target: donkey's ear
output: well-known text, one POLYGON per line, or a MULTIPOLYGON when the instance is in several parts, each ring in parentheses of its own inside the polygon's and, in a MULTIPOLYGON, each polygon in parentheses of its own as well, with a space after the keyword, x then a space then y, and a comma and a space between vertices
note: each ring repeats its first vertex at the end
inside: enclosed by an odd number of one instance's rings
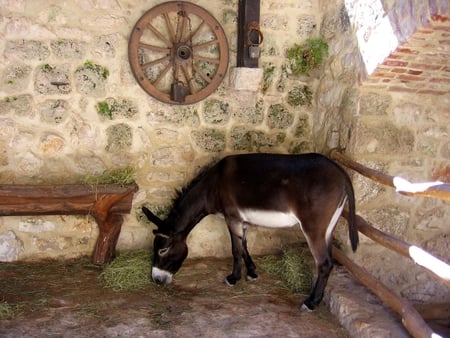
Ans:
POLYGON ((165 238, 170 238, 170 236, 159 231, 159 229, 155 229, 154 231, 153 229, 153 233, 155 236, 159 236, 165 238))
POLYGON ((152 213, 149 209, 144 206, 142 208, 143 213, 145 214, 149 221, 150 221, 155 224, 158 228, 163 228, 165 227, 165 223, 159 217, 152 213))

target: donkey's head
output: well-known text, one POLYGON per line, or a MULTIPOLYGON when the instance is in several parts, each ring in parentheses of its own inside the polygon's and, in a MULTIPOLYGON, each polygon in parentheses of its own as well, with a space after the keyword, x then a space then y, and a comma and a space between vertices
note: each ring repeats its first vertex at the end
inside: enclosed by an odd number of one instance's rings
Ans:
POLYGON ((153 246, 153 255, 152 278, 157 284, 171 284, 173 276, 180 268, 188 254, 188 249, 186 243, 186 237, 181 234, 175 234, 169 229, 172 229, 171 225, 162 220, 145 207, 142 208, 144 213, 150 221, 157 225, 158 229, 154 230, 153 232, 155 236, 153 246))

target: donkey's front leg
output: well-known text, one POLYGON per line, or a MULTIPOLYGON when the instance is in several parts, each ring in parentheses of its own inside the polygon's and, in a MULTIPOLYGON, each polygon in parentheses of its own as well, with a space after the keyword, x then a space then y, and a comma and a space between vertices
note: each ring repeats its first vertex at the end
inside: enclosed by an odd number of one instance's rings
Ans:
POLYGON ((244 250, 243 245, 243 236, 244 236, 242 227, 242 223, 238 222, 232 222, 227 219, 227 223, 231 238, 232 247, 233 263, 233 269, 231 274, 225 278, 225 283, 231 286, 236 284, 237 281, 241 279, 242 261, 243 254, 244 250))
POLYGON ((247 272, 246 280, 249 281, 253 281, 255 280, 259 277, 256 273, 256 266, 253 261, 248 251, 247 244, 246 233, 247 235, 247 224, 244 223, 243 228, 243 237, 242 241, 243 247, 243 257, 247 272))

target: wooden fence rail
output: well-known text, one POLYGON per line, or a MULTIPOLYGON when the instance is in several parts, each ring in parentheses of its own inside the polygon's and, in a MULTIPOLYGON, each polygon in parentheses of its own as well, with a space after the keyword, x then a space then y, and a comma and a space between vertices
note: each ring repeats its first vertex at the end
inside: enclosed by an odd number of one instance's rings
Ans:
POLYGON ((382 283, 365 270, 354 263, 341 251, 335 247, 333 247, 333 257, 340 263, 356 278, 364 285, 367 287, 385 303, 401 316, 403 325, 413 337, 423 338, 438 337, 426 323, 416 309, 405 299, 399 296, 390 290, 382 283))
MULTIPOLYGON (((352 275, 373 292, 385 303, 401 316, 403 325, 413 337, 440 337, 426 323, 415 308, 405 299, 398 296, 364 269, 355 264, 338 249, 333 248, 333 255, 352 275)), ((410 196, 431 197, 450 201, 450 185, 440 182, 434 182, 414 184, 407 181, 399 177, 390 176, 364 166, 350 159, 339 152, 340 151, 335 149, 330 152, 331 158, 376 182, 396 188, 397 192, 401 194, 410 196)), ((416 263, 432 272, 445 283, 450 286, 450 265, 436 258, 422 249, 386 234, 373 227, 361 217, 357 214, 356 219, 358 231, 380 244, 406 257, 410 258, 416 263)), ((343 212, 343 216, 348 217, 347 212, 343 212)))
MULTIPOLYGON (((435 276, 439 278, 450 287, 450 265, 435 257, 419 247, 410 244, 387 234, 373 227, 359 215, 356 215, 356 221, 357 227, 359 231, 376 242, 400 254, 405 257, 412 259, 415 263, 432 272, 435 276)), ((347 219, 348 215, 345 210, 342 215, 347 219)))
POLYGON ((396 188, 398 193, 409 196, 428 197, 437 198, 450 201, 450 184, 446 184, 441 182, 411 183, 399 177, 392 176, 385 174, 364 166, 350 159, 341 153, 337 149, 333 149, 330 153, 331 158, 346 166, 371 179, 372 180, 385 185, 396 188))

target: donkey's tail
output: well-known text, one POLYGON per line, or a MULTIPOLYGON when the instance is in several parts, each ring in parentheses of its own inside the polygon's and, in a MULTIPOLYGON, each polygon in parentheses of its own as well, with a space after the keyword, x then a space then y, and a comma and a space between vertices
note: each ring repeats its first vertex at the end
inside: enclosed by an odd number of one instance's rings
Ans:
POLYGON ((347 218, 349 229, 349 237, 351 244, 351 246, 354 253, 357 248, 359 241, 359 236, 356 222, 355 199, 354 190, 350 179, 347 175, 345 190, 348 197, 348 218, 347 218))

